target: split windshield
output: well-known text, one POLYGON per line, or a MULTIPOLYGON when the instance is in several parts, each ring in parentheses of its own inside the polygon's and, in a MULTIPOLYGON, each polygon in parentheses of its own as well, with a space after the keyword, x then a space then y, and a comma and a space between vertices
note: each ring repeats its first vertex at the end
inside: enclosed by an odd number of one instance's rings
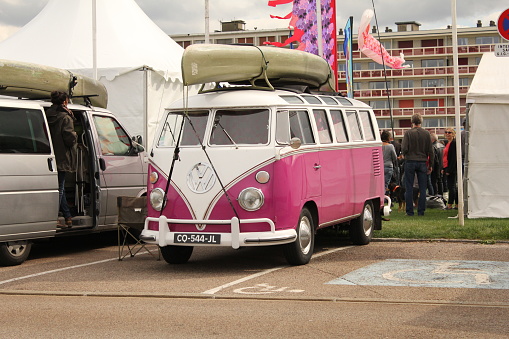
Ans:
POLYGON ((184 122, 182 133, 181 146, 198 146, 202 143, 206 145, 219 146, 263 145, 268 144, 269 138, 269 109, 239 109, 237 110, 219 110, 215 113, 210 129, 210 137, 206 134, 208 121, 210 113, 207 111, 193 111, 188 113, 189 120, 182 112, 171 112, 167 117, 158 142, 158 146, 174 146, 179 135, 179 132, 182 125, 182 118, 184 122))

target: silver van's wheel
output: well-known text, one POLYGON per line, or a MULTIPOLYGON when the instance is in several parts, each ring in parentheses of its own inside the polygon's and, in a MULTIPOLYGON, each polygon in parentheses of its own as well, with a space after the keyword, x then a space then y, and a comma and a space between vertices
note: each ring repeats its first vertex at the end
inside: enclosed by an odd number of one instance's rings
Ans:
POLYGON ((351 221, 350 226, 350 238, 353 243, 357 245, 364 245, 369 244, 373 235, 375 220, 373 203, 371 201, 367 201, 364 205, 361 215, 357 218, 351 221))
POLYGON ((191 256, 193 251, 194 246, 181 246, 167 245, 169 246, 160 247, 161 254, 165 261, 170 264, 182 264, 187 263, 191 256))
POLYGON ((0 243, 0 265, 5 266, 11 266, 18 265, 22 263, 27 259, 31 249, 32 244, 30 241, 25 240, 21 241, 15 241, 0 243))
POLYGON ((306 207, 301 212, 296 230, 297 232, 297 238, 295 242, 284 245, 284 254, 289 264, 294 265, 300 265, 307 264, 310 260, 314 250, 314 236, 315 230, 314 221, 310 212, 306 207))

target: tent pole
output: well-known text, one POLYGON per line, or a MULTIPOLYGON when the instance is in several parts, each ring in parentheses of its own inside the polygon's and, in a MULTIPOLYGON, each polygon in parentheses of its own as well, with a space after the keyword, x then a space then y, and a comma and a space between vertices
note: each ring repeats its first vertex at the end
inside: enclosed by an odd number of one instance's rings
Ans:
POLYGON ((464 212, 463 189, 463 169, 461 149, 461 142, 462 144, 461 135, 460 108, 459 87, 458 53, 458 45, 457 40, 458 40, 456 16, 456 0, 451 0, 452 24, 452 38, 453 52, 454 80, 454 90, 455 112, 455 120, 456 140, 457 167, 458 197, 458 216, 460 225, 464 227, 464 212))
POLYGON ((92 40, 93 62, 92 60, 93 66, 93 78, 94 80, 98 80, 97 64, 97 22, 96 17, 97 7, 96 0, 92 0, 92 40))

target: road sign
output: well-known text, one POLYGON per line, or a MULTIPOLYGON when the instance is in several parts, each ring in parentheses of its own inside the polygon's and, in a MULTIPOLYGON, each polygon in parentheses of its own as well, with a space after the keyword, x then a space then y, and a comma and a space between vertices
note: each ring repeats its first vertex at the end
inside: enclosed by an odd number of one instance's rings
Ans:
POLYGON ((495 44, 495 48, 494 52, 496 57, 509 57, 509 44, 505 43, 507 44, 495 44))
POLYGON ((499 17, 497 26, 499 33, 504 39, 509 40, 509 9, 504 10, 499 17))

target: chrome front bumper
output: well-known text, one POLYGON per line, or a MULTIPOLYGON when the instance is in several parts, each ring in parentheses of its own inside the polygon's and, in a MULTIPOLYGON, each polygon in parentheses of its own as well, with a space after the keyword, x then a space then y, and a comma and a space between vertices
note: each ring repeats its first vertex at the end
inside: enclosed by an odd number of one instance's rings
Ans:
POLYGON ((239 220, 236 216, 229 220, 193 220, 169 219, 164 216, 156 217, 146 217, 144 228, 139 238, 147 243, 156 244, 162 247, 170 245, 189 246, 228 246, 237 249, 242 246, 260 246, 284 244, 293 242, 297 237, 295 229, 289 229, 276 231, 274 223, 272 220, 266 218, 252 219, 245 219, 239 220), (182 234, 196 234, 201 232, 172 232, 168 224, 196 224, 200 225, 215 224, 219 224, 230 225, 231 229, 230 233, 216 233, 221 235, 221 240, 219 245, 178 243, 173 242, 175 233, 182 234), (271 231, 242 233, 240 231, 240 224, 246 224, 249 223, 268 223, 271 231), (148 225, 150 221, 158 222, 159 226, 159 231, 148 230, 148 225))

